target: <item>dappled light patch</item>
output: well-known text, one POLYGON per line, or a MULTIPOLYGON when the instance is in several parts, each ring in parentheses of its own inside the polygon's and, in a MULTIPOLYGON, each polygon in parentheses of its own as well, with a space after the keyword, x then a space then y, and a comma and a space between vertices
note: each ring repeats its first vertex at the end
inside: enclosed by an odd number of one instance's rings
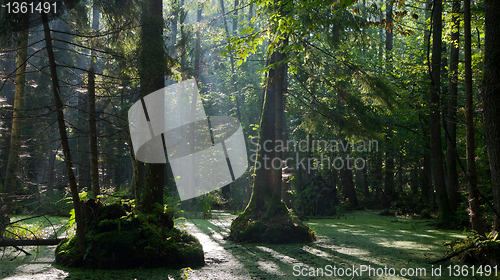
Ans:
POLYGON ((324 259, 332 260, 332 256, 325 252, 309 246, 303 246, 302 249, 307 252, 319 257, 326 258, 324 259))
POLYGON ((284 274, 285 273, 281 272, 276 264, 270 261, 258 261, 258 268, 263 271, 267 272, 269 274, 279 276, 283 276, 284 274))
POLYGON ((421 245, 423 244, 411 241, 399 241, 391 242, 393 241, 389 241, 387 242, 383 242, 377 243, 377 245, 385 247, 395 247, 403 249, 407 249, 418 250, 428 251, 431 250, 427 247, 421 245))

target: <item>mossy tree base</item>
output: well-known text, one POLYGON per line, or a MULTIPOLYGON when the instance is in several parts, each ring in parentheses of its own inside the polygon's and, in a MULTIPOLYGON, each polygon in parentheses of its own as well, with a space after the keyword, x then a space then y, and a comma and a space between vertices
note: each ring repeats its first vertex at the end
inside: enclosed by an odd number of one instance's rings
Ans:
MULTIPOLYGON (((184 231, 179 230, 173 227, 172 218, 161 210, 156 214, 148 215, 125 211, 122 205, 116 204, 101 206, 93 202, 93 213, 97 213, 94 220, 87 219, 88 224, 86 233, 87 241, 85 251, 82 255, 78 250, 76 237, 69 238, 59 244, 56 250, 56 263, 68 267, 78 267, 108 269, 169 267, 175 268, 200 266, 204 264, 204 257, 202 247, 196 238, 184 231)), ((85 207, 89 207, 87 202, 85 207)))
POLYGON ((251 202, 244 212, 233 221, 231 227, 231 231, 229 239, 239 242, 259 243, 270 244, 303 243, 311 242, 317 239, 314 232, 306 225, 296 217, 292 216, 284 204, 280 200, 277 195, 273 195, 269 202, 267 209, 257 208, 255 204, 251 202))

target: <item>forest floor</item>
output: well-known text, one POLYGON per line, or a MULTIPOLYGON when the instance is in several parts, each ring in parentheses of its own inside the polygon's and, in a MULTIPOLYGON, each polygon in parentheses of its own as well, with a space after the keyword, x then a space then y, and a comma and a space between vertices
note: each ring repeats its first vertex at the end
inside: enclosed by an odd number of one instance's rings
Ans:
POLYGON ((500 279, 500 277, 471 276, 470 268, 462 270, 462 265, 451 261, 433 265, 428 263, 444 256, 447 250, 441 244, 454 238, 465 237, 460 231, 433 229, 428 220, 379 216, 379 211, 356 211, 338 219, 312 219, 305 222, 317 232, 318 240, 309 244, 270 245, 258 244, 238 244, 225 240, 231 221, 236 216, 223 212, 215 212, 211 220, 190 219, 179 222, 177 226, 188 231, 197 237, 203 246, 206 265, 202 267, 181 270, 163 269, 107 270, 69 269, 53 265, 55 246, 25 248, 36 252, 31 256, 26 256, 22 253, 6 253, 0 262, 0 278, 5 279, 186 279, 237 279, 393 279, 500 279), (417 277, 402 276, 400 272, 417 273, 417 277), (459 276, 456 265, 460 265, 459 276), (361 272, 361 268, 370 270, 361 272), (469 275, 464 277, 466 271, 469 275), (335 276, 329 276, 335 272, 335 276))

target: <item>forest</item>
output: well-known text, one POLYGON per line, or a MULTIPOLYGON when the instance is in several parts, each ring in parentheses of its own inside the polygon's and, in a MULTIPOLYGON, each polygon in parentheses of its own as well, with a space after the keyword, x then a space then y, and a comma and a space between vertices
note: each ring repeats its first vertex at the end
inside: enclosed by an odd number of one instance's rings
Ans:
POLYGON ((0 0, 0 278, 5 279, 361 279, 500 279, 500 0, 30 0, 20 1, 0 0))

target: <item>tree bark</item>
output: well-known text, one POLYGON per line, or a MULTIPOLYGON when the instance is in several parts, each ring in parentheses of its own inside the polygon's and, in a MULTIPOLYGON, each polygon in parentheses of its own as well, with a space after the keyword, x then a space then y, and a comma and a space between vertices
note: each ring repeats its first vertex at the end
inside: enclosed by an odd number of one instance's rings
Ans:
POLYGON ((388 67, 388 71, 392 69, 392 60, 393 38, 393 2, 395 1, 390 0, 386 0, 386 41, 385 39, 386 47, 386 66, 388 67))
MULTIPOLYGON (((91 57, 90 68, 88 72, 88 92, 89 96, 88 100, 89 126, 89 141, 90 163, 90 171, 92 195, 94 199, 100 194, 99 179, 98 152, 97 127, 96 116, 96 106, 95 83, 95 66, 97 58, 94 50, 92 48, 91 53, 91 57)), ((99 28, 99 16, 98 2, 95 0, 93 2, 93 11, 92 32, 95 34, 99 28)))
POLYGON ((88 94, 89 92, 88 104, 89 122, 88 120, 89 130, 89 140, 90 162, 90 170, 91 184, 92 196, 91 197, 95 199, 100 193, 99 181, 98 158, 97 135, 96 113, 95 106, 96 101, 95 97, 95 76, 94 69, 92 66, 88 71, 88 94))
MULTIPOLYGON (((485 10, 485 26, 484 75, 482 97, 483 107, 484 129, 490 167, 494 206, 497 213, 500 213, 500 118, 500 2, 495 0, 484 0, 485 10)), ((495 215, 494 230, 500 233, 500 217, 495 215)))
POLYGON ((19 39, 17 59, 17 68, 15 84, 15 93, 12 118, 12 125, 10 137, 10 141, 8 159, 6 173, 3 190, 7 195, 4 199, 7 204, 7 209, 3 213, 9 215, 12 209, 16 190, 18 173, 19 157, 22 141, 21 143, 22 112, 24 108, 24 100, 26 80, 26 72, 29 32, 28 27, 29 21, 29 17, 25 15, 21 19, 23 27, 21 32, 19 34, 19 39))
MULTIPOLYGON (((237 117, 240 122, 242 121, 241 116, 240 108, 240 104, 241 104, 238 92, 238 88, 236 79, 235 66, 233 51, 231 49, 229 53, 230 54, 231 76, 231 81, 233 88, 233 94, 235 98, 236 111, 237 117)), ((226 35, 228 43, 230 43, 230 34, 226 17, 224 16, 223 18, 226 35)), ((237 21, 236 16, 233 22, 233 36, 237 35, 236 34, 237 25, 237 21)), ((225 14, 225 11, 224 0, 219 0, 221 8, 223 14, 225 14)), ((235 0, 235 5, 237 5, 239 1, 235 0)))
MULTIPOLYGON (((142 8, 141 20, 142 24, 140 62, 140 67, 139 72, 141 87, 140 92, 141 98, 151 93, 164 87, 165 71, 163 45, 163 25, 162 4, 162 0, 149 0, 142 8)), ((165 164, 159 164, 145 163, 145 176, 143 189, 141 190, 140 207, 144 212, 151 212, 155 204, 159 204, 163 205, 163 195, 165 164)))
MULTIPOLYGON (((284 92, 284 88, 286 76, 285 68, 282 62, 284 59, 284 54, 279 51, 275 51, 277 66, 276 64, 275 81, 275 111, 275 134, 274 132, 275 147, 279 146, 283 147, 283 131, 284 109, 285 99, 284 92)), ((274 148, 275 154, 273 160, 270 162, 275 164, 272 165, 274 172, 273 189, 273 193, 281 197, 282 181, 282 150, 274 148), (279 163, 276 167, 275 159, 279 159, 279 163)), ((285 40, 280 40, 280 46, 283 46, 285 40)))
POLYGON ((471 23, 470 0, 464 0, 464 24, 465 46, 465 75, 466 119, 466 136, 467 166, 467 170, 469 178, 469 215, 472 228, 474 230, 480 235, 484 235, 484 228, 481 217, 481 212, 478 193, 477 195, 477 176, 475 158, 474 120, 473 115, 474 111, 473 102, 472 79, 471 34, 471 23))
MULTIPOLYGON (((194 68, 195 73, 194 74, 195 79, 199 82, 200 77, 201 57, 201 36, 200 27, 198 26, 198 28, 196 32, 195 51, 194 68)), ((197 15, 197 21, 198 25, 201 22, 202 14, 202 8, 200 4, 198 4, 197 15)))
POLYGON ((446 153, 447 173, 447 184, 450 201, 450 205, 453 209, 457 208, 459 203, 457 161, 456 128, 457 119, 456 115, 457 111, 457 99, 458 91, 457 87, 458 81, 459 44, 460 36, 459 37, 460 24, 459 18, 460 6, 460 0, 454 0, 452 8, 452 30, 450 48, 449 81, 448 99, 447 120, 446 124, 447 132, 446 137, 447 149, 446 153))
POLYGON ((80 254, 84 252, 86 240, 85 235, 85 228, 81 205, 79 197, 77 181, 74 173, 71 155, 63 112, 64 108, 60 95, 60 90, 56 66, 55 58, 52 45, 52 39, 50 35, 50 31, 47 14, 42 13, 42 18, 47 51, 50 65, 50 69, 52 81, 52 86, 57 112, 57 119, 66 167, 67 174, 70 187, 75 214, 77 241, 80 254))
POLYGON ((395 167, 394 160, 394 150, 390 141, 392 137, 392 131, 390 127, 386 135, 387 150, 385 154, 385 167, 384 188, 385 196, 389 205, 396 198, 395 191, 394 168, 395 167))
POLYGON ((431 140, 432 162, 432 178, 436 193, 436 200, 439 212, 438 221, 438 225, 444 225, 448 223, 452 214, 452 210, 449 201, 444 177, 443 158, 441 142, 441 125, 440 102, 440 74, 441 60, 442 20, 442 0, 434 0, 433 17, 432 51, 431 72, 430 102, 431 116, 431 140))

